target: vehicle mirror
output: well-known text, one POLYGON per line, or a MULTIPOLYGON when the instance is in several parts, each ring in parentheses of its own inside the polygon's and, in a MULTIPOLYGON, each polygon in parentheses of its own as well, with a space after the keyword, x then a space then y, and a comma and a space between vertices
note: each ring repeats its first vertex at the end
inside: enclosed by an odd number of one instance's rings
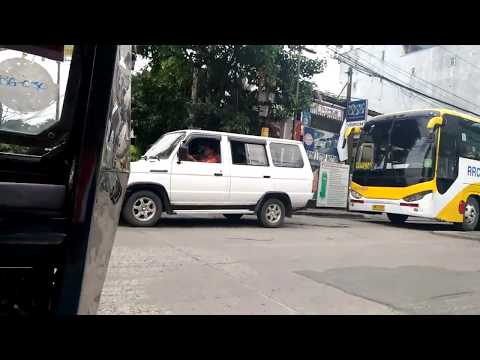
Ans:
POLYGON ((178 162, 182 162, 180 161, 185 160, 188 152, 187 147, 187 146, 183 144, 180 146, 177 156, 178 154, 178 162))
POLYGON ((430 119, 427 124, 427 129, 434 129, 435 127, 443 125, 443 118, 438 116, 437 116, 430 119))

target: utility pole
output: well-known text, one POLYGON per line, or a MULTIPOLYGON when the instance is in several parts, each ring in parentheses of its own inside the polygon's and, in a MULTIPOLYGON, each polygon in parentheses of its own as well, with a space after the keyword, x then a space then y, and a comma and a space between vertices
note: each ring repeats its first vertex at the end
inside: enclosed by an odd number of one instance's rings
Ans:
POLYGON ((348 105, 351 100, 351 95, 352 77, 352 69, 350 66, 349 69, 347 72, 348 77, 347 94, 345 111, 344 116, 344 120, 346 117, 346 112, 348 105))
POLYGON ((316 54, 316 51, 313 50, 306 47, 302 45, 298 45, 297 50, 297 66, 296 89, 295 106, 295 110, 293 118, 292 127, 292 138, 294 141, 295 135, 295 123, 298 113, 301 109, 299 107, 299 91, 300 71, 301 53, 303 50, 307 52, 312 54, 316 54))
POLYGON ((298 46, 297 51, 297 70, 296 93, 295 104, 295 108, 292 125, 292 140, 295 140, 295 127, 298 110, 299 106, 298 107, 299 95, 299 90, 300 70, 300 55, 302 46, 298 46))
MULTIPOLYGON (((347 72, 348 77, 347 88, 347 95, 344 114, 344 125, 342 125, 342 127, 346 125, 346 120, 348 105, 350 103, 351 99, 351 95, 352 75, 352 67, 349 67, 348 71, 347 72)), ((348 164, 349 162, 349 170, 348 189, 348 193, 350 193, 351 186, 352 162, 351 156, 348 156, 347 161, 348 164)), ((344 146, 347 146, 347 154, 348 152, 348 142, 344 135, 341 130, 342 139, 339 138, 339 141, 342 141, 347 142, 344 146)), ((349 209, 349 203, 347 200, 347 212, 349 209)), ((346 133, 346 128, 345 131, 346 133)))
MULTIPOLYGON (((347 94, 345 106, 344 117, 344 122, 346 122, 346 121, 348 106, 351 100, 351 96, 352 76, 352 67, 349 67, 348 71, 347 72, 348 77, 347 88, 347 94)), ((349 145, 344 143, 348 141, 347 140, 344 136, 341 140, 340 138, 339 141, 342 141, 345 147, 346 146, 347 146, 347 150, 349 145)))

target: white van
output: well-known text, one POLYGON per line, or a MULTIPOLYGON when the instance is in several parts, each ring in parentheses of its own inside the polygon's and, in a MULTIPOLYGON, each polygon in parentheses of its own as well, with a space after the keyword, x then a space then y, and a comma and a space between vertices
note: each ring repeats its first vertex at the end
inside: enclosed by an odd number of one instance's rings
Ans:
POLYGON ((199 130, 182 130, 165 134, 147 151, 141 160, 131 163, 130 176, 122 214, 125 221, 134 226, 151 226, 156 224, 163 212, 170 214, 191 213, 200 214, 223 214, 227 219, 237 220, 246 214, 256 214, 261 225, 268 227, 277 227, 282 224, 285 216, 290 217, 295 210, 306 207, 307 203, 313 196, 312 188, 313 174, 306 152, 301 142, 290 140, 199 130))

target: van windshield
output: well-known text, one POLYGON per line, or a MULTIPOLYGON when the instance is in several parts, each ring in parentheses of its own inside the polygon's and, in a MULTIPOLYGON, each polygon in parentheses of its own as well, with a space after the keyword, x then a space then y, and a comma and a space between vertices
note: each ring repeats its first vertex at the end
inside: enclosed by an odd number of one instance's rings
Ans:
POLYGON ((185 132, 175 132, 173 133, 169 133, 165 134, 156 141, 148 151, 144 155, 147 159, 150 158, 167 159, 170 155, 176 146, 185 136, 185 132))

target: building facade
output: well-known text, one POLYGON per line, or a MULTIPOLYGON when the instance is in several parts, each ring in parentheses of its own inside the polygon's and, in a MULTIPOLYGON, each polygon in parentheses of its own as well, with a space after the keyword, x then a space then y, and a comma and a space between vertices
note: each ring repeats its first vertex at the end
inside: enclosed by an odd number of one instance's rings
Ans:
MULTIPOLYGON (((465 111, 480 113, 480 46, 470 45, 370 45, 355 48, 343 53, 354 66, 352 80, 352 98, 368 99, 369 108, 384 113, 424 108, 432 108, 445 107, 455 109, 455 107, 446 105, 445 102, 461 108, 465 111), (370 76, 361 72, 365 67, 393 81, 389 81, 375 76, 370 76), (418 93, 426 94, 443 102, 427 98, 418 93), (411 91, 405 87, 415 90, 411 91)), ((343 63, 340 68, 340 80, 346 83, 348 65, 343 63)))

